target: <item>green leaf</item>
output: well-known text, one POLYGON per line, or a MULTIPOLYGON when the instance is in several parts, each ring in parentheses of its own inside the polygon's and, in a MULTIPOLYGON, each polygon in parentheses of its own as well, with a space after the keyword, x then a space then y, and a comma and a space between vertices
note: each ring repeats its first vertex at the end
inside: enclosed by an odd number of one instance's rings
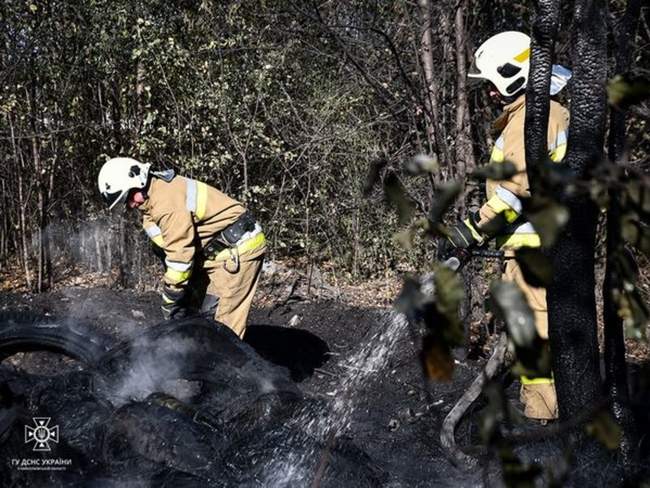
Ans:
POLYGON ((415 208, 411 200, 407 197, 405 189, 397 177, 394 173, 390 173, 384 180, 384 191, 389 202, 396 207, 398 215, 398 221, 400 225, 404 225, 408 223, 414 212, 415 208))
POLYGON ((625 108, 638 103, 650 97, 650 83, 647 79, 627 77, 622 75, 617 75, 609 81, 607 86, 608 100, 609 104, 618 108, 625 108))
POLYGON ((528 284, 534 287, 546 287, 551 283, 553 275, 552 261, 545 255, 544 255, 540 248, 523 247, 516 250, 515 256, 517 262, 520 266, 524 278, 528 284))
POLYGON ((569 219, 569 212, 566 207, 547 197, 538 196, 530 199, 524 200, 524 214, 532 224, 539 235, 541 242, 544 247, 550 247, 556 242, 557 238, 569 219))
POLYGON ((602 411, 594 417, 594 419, 585 426, 587 433, 597 439, 606 447, 611 450, 619 449, 622 433, 620 426, 618 425, 609 412, 602 411))
POLYGON ((496 311, 505 321, 509 336, 518 347, 531 347, 537 336, 534 315, 523 293, 516 284, 508 281, 494 280, 490 286, 490 293, 492 298, 492 302, 496 307, 496 311))
POLYGON ((402 313, 411 318, 418 316, 423 311, 425 307, 433 302, 433 296, 425 296, 422 292, 419 280, 414 277, 408 276, 404 278, 404 281, 401 290, 394 302, 394 307, 398 312, 402 313))
POLYGON ((458 314, 460 303, 463 297, 463 288, 459 277, 454 271, 442 264, 435 267, 431 281, 418 279, 411 277, 406 278, 401 291, 395 302, 395 308, 400 312, 405 314, 411 320, 423 320, 427 330, 420 355, 423 370, 427 377, 436 380, 450 380, 453 370, 453 359, 451 355, 451 349, 463 343, 463 328, 458 314), (427 294, 422 290, 427 288, 427 284, 432 287, 432 293, 427 294))
POLYGON ((540 465, 534 463, 530 464, 521 461, 518 456, 514 453, 510 447, 502 447, 499 451, 499 455, 502 465, 504 482, 506 487, 511 488, 534 488, 536 485, 536 481, 543 471, 540 465))
POLYGON ((511 178, 518 173, 517 169, 514 164, 508 161, 500 163, 492 163, 488 165, 477 168, 472 174, 472 177, 481 179, 500 180, 506 180, 511 178))
POLYGON ((435 305, 437 310, 447 321, 444 327, 442 327, 442 335, 449 344, 455 346, 462 344, 464 335, 461 321, 459 315, 459 308, 464 296, 464 290, 462 282, 459 276, 455 271, 444 265, 436 265, 434 272, 435 305))
POLYGON ((650 320, 650 312, 638 290, 631 282, 624 281, 622 289, 612 289, 613 299, 617 306, 618 314, 622 319, 625 330, 626 336, 637 340, 645 338, 647 325, 650 320))
POLYGON ((444 215, 448 209, 454 202, 462 190, 462 185, 456 181, 451 181, 441 184, 436 190, 430 211, 429 212, 429 220, 436 226, 441 222, 444 215))
POLYGON ((650 227, 647 225, 639 221, 636 215, 632 213, 628 213, 621 219, 621 234, 624 240, 648 256, 650 256, 650 227))
POLYGON ((647 183, 647 182, 641 179, 635 179, 627 182, 625 186, 625 192, 624 207, 643 214, 650 214, 650 188, 647 183))
POLYGON ((398 245, 408 251, 413 251, 413 241, 415 237, 415 230, 412 226, 402 231, 398 232, 394 234, 393 239, 398 245))
POLYGON ((418 154, 413 159, 409 160, 406 166, 407 171, 413 175, 420 175, 424 173, 433 173, 439 170, 439 165, 438 161, 436 157, 423 154, 418 154))
POLYGON ((387 162, 385 158, 381 158, 371 162, 369 166, 368 171, 365 182, 363 188, 363 192, 364 196, 368 196, 379 180, 380 180, 381 170, 386 166, 387 162))

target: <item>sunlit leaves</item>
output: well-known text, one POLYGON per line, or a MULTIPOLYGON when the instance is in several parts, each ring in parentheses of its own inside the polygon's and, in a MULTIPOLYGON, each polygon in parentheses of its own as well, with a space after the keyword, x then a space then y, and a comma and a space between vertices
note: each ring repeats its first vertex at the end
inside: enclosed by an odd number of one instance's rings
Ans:
POLYGON ((605 411, 600 411, 585 427, 587 433, 595 438, 610 450, 614 450, 618 448, 621 442, 622 432, 620 427, 613 418, 609 412, 605 411))
POLYGON ((476 169, 472 174, 473 177, 484 179, 497 180, 506 180, 511 178, 518 173, 517 169, 513 163, 508 161, 500 163, 493 163, 476 169))
POLYGON ((617 75, 609 81, 607 87, 608 99, 608 103, 618 108, 626 108, 642 101, 650 96, 650 83, 647 79, 626 77, 622 75, 617 75))
POLYGON ((414 212, 415 208, 413 203, 407 195, 404 187, 395 173, 389 173, 384 180, 384 192, 387 199, 396 209, 398 214, 398 221, 400 225, 404 225, 408 223, 414 212))
POLYGON ((490 290, 492 301, 496 308, 496 310, 505 320, 509 336, 518 347, 530 347, 533 343, 537 335, 535 325, 535 320, 533 312, 528 303, 523 293, 516 284, 508 281, 500 281, 496 280, 491 283, 490 290))
POLYGON ((553 274, 552 261, 545 255, 544 255, 540 248, 523 247, 516 250, 516 258, 526 282, 532 286, 537 287, 543 287, 547 286, 551 283, 553 274))

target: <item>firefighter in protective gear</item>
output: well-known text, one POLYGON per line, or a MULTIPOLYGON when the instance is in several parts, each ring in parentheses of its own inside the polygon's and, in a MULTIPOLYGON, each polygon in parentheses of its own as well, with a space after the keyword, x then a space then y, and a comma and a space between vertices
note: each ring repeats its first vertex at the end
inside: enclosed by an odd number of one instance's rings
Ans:
POLYGON ((144 229, 149 238, 164 251, 166 269, 162 281, 163 315, 167 318, 179 318, 187 314, 191 295, 195 286, 194 278, 200 274, 207 277, 207 289, 201 307, 202 313, 215 309, 214 318, 229 327, 242 339, 245 332, 247 318, 261 270, 266 243, 261 227, 243 205, 220 191, 202 182, 173 174, 173 170, 151 171, 150 166, 129 158, 115 158, 106 162, 99 173, 98 182, 100 192, 112 209, 122 201, 129 208, 137 208, 142 212, 144 229))
MULTIPOLYGON (((514 257, 514 250, 523 247, 541 247, 540 238, 531 224, 522 217, 522 199, 530 196, 525 159, 524 133, 525 111, 525 90, 528 78, 530 51, 530 38, 521 32, 503 32, 488 39, 475 51, 474 64, 468 76, 474 78, 488 80, 491 84, 490 97, 504 105, 503 112, 494 123, 494 128, 501 133, 491 151, 490 163, 512 162, 518 172, 511 179, 500 181, 487 180, 486 185, 487 200, 477 212, 450 229, 448 239, 455 247, 468 248, 482 244, 486 239, 495 237, 497 246, 504 251, 506 263, 502 278, 518 285, 523 292, 535 316, 537 332, 542 339, 548 339, 548 327, 546 297, 545 289, 531 286, 526 282, 514 257)), ((553 378, 535 378, 521 377, 520 397, 527 417, 545 421, 557 418, 558 412, 553 378)), ((557 162, 562 160, 566 152, 568 121, 568 111, 552 99, 550 106, 547 141, 550 160, 557 162)), ((567 69, 557 65, 553 67, 551 95, 557 94, 566 84, 571 74, 567 69)))

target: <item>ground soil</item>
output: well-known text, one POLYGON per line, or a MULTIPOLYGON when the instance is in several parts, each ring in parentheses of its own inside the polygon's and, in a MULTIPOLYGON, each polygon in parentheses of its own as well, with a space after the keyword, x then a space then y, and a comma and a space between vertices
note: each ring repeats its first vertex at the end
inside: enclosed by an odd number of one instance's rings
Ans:
MULTIPOLYGON (((393 342, 386 361, 376 366, 374 373, 348 397, 354 405, 353 419, 344 435, 367 452, 371 459, 387 473, 389 486, 499 486, 501 477, 497 461, 483 457, 479 468, 468 470, 458 468, 447 459, 438 439, 442 421, 485 362, 485 358, 470 360, 457 356, 452 382, 430 383, 424 380, 417 355, 419 344, 412 334, 405 332, 393 342)), ((262 356, 275 363, 288 367, 304 393, 330 401, 339 395, 348 371, 343 364, 386 327, 389 305, 399 288, 399 280, 381 280, 363 287, 331 285, 317 273, 296 272, 280 265, 266 274, 250 317, 246 339, 262 356)), ((162 319, 156 291, 140 292, 86 284, 81 286, 65 286, 48 293, 36 294, 9 292, 0 293, 0 310, 23 310, 40 314, 71 318, 97 328, 117 339, 135 334, 147 327, 152 327, 162 319)), ((78 366, 75 362, 52 353, 18 353, 7 360, 24 371, 52 374, 78 366)), ((463 422, 456 437, 460 445, 479 444, 478 418, 475 410, 471 421, 463 422)), ((551 445, 532 451, 521 448, 517 453, 524 459, 538 459, 540 452, 553 453, 551 445)), ((517 391, 515 383, 506 390, 512 405, 517 407, 517 391)), ((477 411, 486 402, 478 402, 477 411)))

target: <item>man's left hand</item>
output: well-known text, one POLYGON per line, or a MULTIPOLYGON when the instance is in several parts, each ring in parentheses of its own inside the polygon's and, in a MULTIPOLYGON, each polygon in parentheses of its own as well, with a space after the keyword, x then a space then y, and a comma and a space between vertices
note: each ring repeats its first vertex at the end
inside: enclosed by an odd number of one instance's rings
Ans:
POLYGON ((456 225, 449 227, 449 231, 447 237, 448 241, 456 248, 469 249, 469 248, 483 244, 484 239, 470 217, 462 221, 458 222, 456 225))

